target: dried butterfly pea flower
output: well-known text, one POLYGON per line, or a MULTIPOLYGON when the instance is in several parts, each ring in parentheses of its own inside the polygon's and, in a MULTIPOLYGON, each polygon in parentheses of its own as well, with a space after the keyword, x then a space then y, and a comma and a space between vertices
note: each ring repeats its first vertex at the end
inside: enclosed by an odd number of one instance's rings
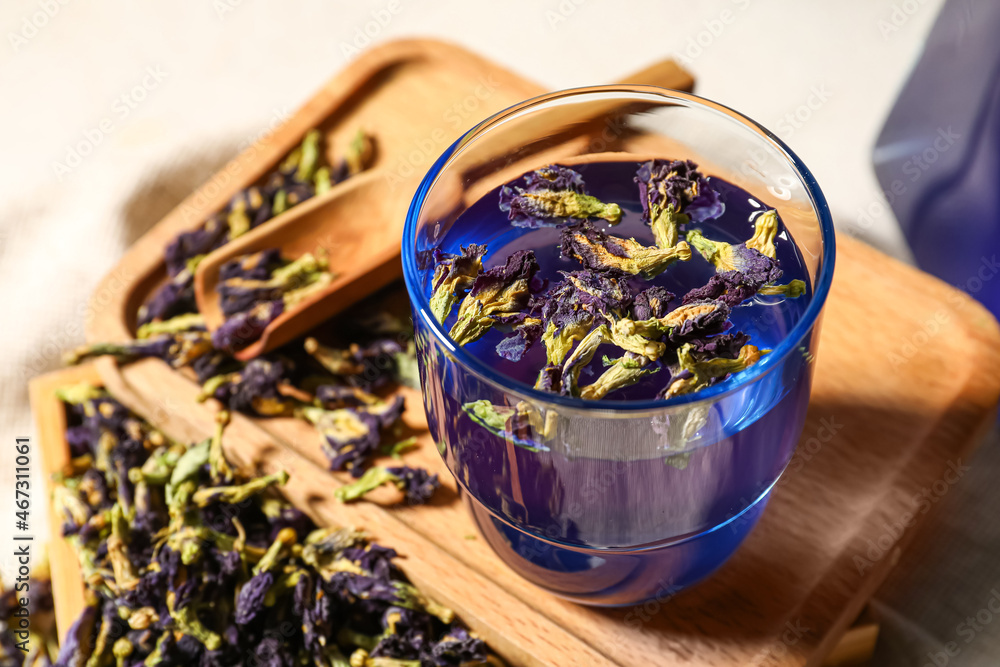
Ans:
POLYGON ((168 609, 176 630, 201 642, 207 650, 218 650, 223 642, 221 636, 206 627, 197 614, 196 605, 189 604, 177 609, 176 602, 176 594, 171 591, 166 596, 168 609))
POLYGON ((306 133, 301 145, 301 156, 295 172, 295 179, 302 182, 307 182, 311 180, 314 174, 320 159, 320 151, 321 133, 316 129, 312 129, 306 133))
POLYGON ((360 346, 353 346, 349 349, 335 349, 322 345, 315 338, 309 337, 304 342, 304 349, 329 372, 336 376, 346 376, 359 374, 364 371, 364 366, 359 356, 360 346))
POLYGON ((198 397, 200 401, 212 397, 220 401, 231 410, 264 416, 288 415, 294 410, 295 402, 284 397, 284 389, 292 369, 290 364, 284 361, 258 357, 245 364, 241 370, 211 377, 204 382, 198 397))
POLYGON ((290 547, 297 541, 297 533, 290 528, 280 530, 267 551, 254 568, 253 577, 241 587, 236 599, 235 614, 235 622, 239 625, 245 625, 253 621, 264 610, 265 598, 276 582, 275 570, 288 555, 290 547))
POLYGON ((187 260, 184 268, 175 274, 150 297, 140 308, 138 314, 138 324, 143 325, 155 320, 167 319, 186 312, 197 312, 194 292, 193 279, 197 266, 205 255, 197 255, 187 260))
POLYGON ((740 351, 750 340, 749 335, 741 332, 727 333, 714 336, 695 338, 690 341, 690 353, 695 359, 702 360, 718 357, 730 359, 736 359, 739 355, 740 351))
POLYGON ((762 285, 779 279, 782 273, 774 259, 745 244, 734 245, 724 242, 719 242, 708 239, 698 230, 690 230, 687 234, 687 242, 706 259, 714 265, 718 273, 738 272, 744 275, 747 283, 762 285))
POLYGON ((638 184, 643 210, 643 219, 652 224, 655 233, 659 218, 669 211, 673 215, 682 214, 696 222, 702 222, 716 218, 722 215, 725 209, 719 193, 712 188, 705 177, 699 172, 695 163, 689 160, 654 160, 641 164, 634 181, 638 184))
POLYGON ((242 363, 221 351, 213 351, 197 358, 192 362, 191 367, 195 373, 199 384, 203 385, 211 378, 229 372, 233 372, 238 370, 242 367, 242 363))
MULTIPOLYGON (((317 258, 310 253, 306 253, 295 260, 273 268, 267 279, 249 279, 238 275, 221 281, 218 286, 221 309, 227 317, 249 310, 261 302, 281 300, 286 309, 305 298, 318 289, 330 283, 333 278, 324 257, 317 258)), ((243 258, 232 260, 231 264, 238 264, 243 258)))
POLYGON ((281 486, 287 482, 289 477, 287 472, 281 471, 268 475, 258 477, 241 485, 209 487, 199 489, 190 497, 193 503, 202 507, 214 502, 224 502, 230 504, 238 504, 268 488, 275 485, 281 486))
POLYGON ((168 273, 172 278, 188 268, 189 261, 197 257, 206 255, 227 242, 228 227, 219 216, 213 216, 207 220, 203 226, 189 232, 183 232, 173 239, 165 248, 164 255, 168 273))
POLYGON ((348 408, 329 411, 318 408, 307 407, 300 410, 300 415, 315 425, 323 438, 322 445, 324 452, 330 460, 331 470, 346 470, 356 477, 360 477, 364 469, 377 454, 380 442, 379 421, 374 416, 348 408))
POLYGON ((525 317, 518 323, 513 326, 514 331, 513 335, 504 338, 495 348, 498 355, 510 361, 519 362, 527 350, 542 338, 543 334, 541 319, 525 317))
POLYGON ((660 392, 659 397, 668 399, 679 395, 692 393, 711 385, 715 381, 722 379, 733 373, 742 371, 756 363, 762 354, 754 345, 743 345, 736 360, 718 357, 702 361, 697 360, 693 353, 694 347, 690 342, 678 349, 678 362, 679 372, 675 373, 670 383, 660 392))
POLYGON ((486 429, 491 433, 520 447, 532 451, 547 451, 548 447, 542 443, 551 438, 554 433, 557 416, 554 412, 548 412, 543 418, 535 407, 523 402, 514 407, 495 405, 484 399, 463 404, 462 409, 472 421, 486 429))
MULTIPOLYGON (((213 439, 186 448, 165 443, 149 449, 128 476, 137 478, 135 517, 158 503, 170 506, 171 525, 165 528, 166 510, 158 528, 136 520, 126 529, 119 517, 126 517, 125 506, 116 503, 107 514, 106 527, 86 538, 72 536, 88 585, 103 598, 101 625, 87 634, 96 638, 80 663, 126 661, 128 665, 197 663, 208 666, 238 664, 249 651, 262 662, 277 660, 288 666, 343 657, 337 646, 324 645, 322 638, 337 638, 346 653, 358 647, 372 651, 381 637, 365 635, 369 628, 380 628, 388 615, 386 631, 405 632, 416 628, 418 618, 432 614, 448 625, 454 616, 402 580, 391 562, 393 551, 362 543, 357 532, 341 530, 312 531, 306 518, 277 499, 260 496, 268 480, 243 480, 233 471, 233 484, 222 484, 219 431, 213 439), (293 634, 259 649, 269 636, 260 632, 279 619, 288 619, 293 634), (127 556, 136 581, 128 591, 121 584, 129 579, 113 567, 119 553, 127 556), (287 646, 298 646, 298 653, 286 651, 287 646)), ((137 430, 128 414, 120 415, 112 400, 92 389, 72 388, 66 391, 92 419, 114 423, 121 432, 110 444, 131 438, 137 430)), ((430 480, 406 468, 390 469, 403 480, 410 496, 426 497, 430 480)), ((432 625, 420 649, 399 653, 398 660, 421 660, 421 651, 443 640, 440 625, 432 625)), ((107 460, 118 460, 117 444, 113 444, 107 460)), ((79 477, 64 482, 80 486, 79 477)))
POLYGON ((776 209, 771 209, 757 216, 755 220, 755 231, 753 236, 746 243, 747 247, 758 251, 762 254, 772 259, 776 258, 775 238, 779 229, 779 223, 776 209))
POLYGON ((225 457, 222 445, 222 439, 225 426, 230 422, 230 415, 228 411, 222 410, 216 416, 216 429, 209 445, 208 459, 210 478, 214 484, 231 484, 235 474, 225 457))
MULTIPOLYGON (((627 386, 652 371, 645 368, 649 362, 656 361, 667 351, 667 345, 651 338, 663 335, 659 328, 651 326, 637 327, 635 322, 629 319, 617 320, 608 317, 608 324, 597 325, 587 334, 563 365, 559 383, 561 392, 565 395, 583 395, 577 384, 581 370, 591 362, 600 345, 608 343, 613 344, 626 351, 626 355, 586 391, 588 397, 599 398, 615 388, 627 386)), ((553 381, 549 380, 543 384, 551 385, 553 381)), ((551 371, 542 371, 549 375, 551 371)))
POLYGON ((525 176, 526 187, 504 186, 500 193, 500 210, 508 213, 508 218, 514 226, 532 228, 562 224, 571 219, 601 218, 615 225, 620 221, 622 213, 620 207, 613 203, 605 203, 594 197, 586 194, 582 178, 578 172, 556 165, 550 165, 525 176))
POLYGON ((315 338, 307 338, 304 342, 304 349, 328 372, 339 377, 351 385, 369 390, 382 386, 390 381, 397 382, 402 380, 400 375, 404 363, 414 362, 412 349, 403 347, 395 338, 378 338, 364 345, 352 344, 346 349, 336 349, 322 345, 315 338))
POLYGON ((449 334, 456 343, 463 346, 480 338, 501 318, 519 314, 527 304, 533 287, 537 287, 533 280, 539 268, 532 251, 516 251, 509 256, 504 265, 495 267, 482 273, 477 277, 468 294, 461 303, 456 321, 449 334))
POLYGON ((113 569, 116 584, 120 590, 131 590, 138 584, 139 578, 129 558, 127 551, 127 545, 129 537, 129 529, 127 521, 123 513, 121 505, 115 505, 111 511, 111 533, 108 537, 108 557, 113 569))
POLYGON ((431 312, 439 322, 443 322, 460 298, 460 294, 471 287, 476 278, 482 270, 482 259, 487 249, 486 245, 471 244, 462 248, 458 255, 436 251, 435 256, 436 264, 432 281, 432 295, 430 301, 431 312))
POLYGON ((662 317, 639 321, 624 319, 615 323, 611 333, 617 333, 624 341, 637 337, 644 338, 665 337, 669 343, 678 346, 693 338, 719 333, 729 326, 727 322, 732 309, 724 302, 708 300, 684 304, 662 317))
POLYGON ((749 280, 746 275, 736 271, 713 275, 704 286, 692 289, 681 299, 684 304, 695 303, 707 300, 715 300, 722 301, 733 309, 754 296, 759 288, 756 281, 749 280))
POLYGON ((578 193, 586 194, 586 187, 581 174, 572 169, 558 165, 553 164, 528 173, 524 176, 525 188, 528 192, 537 192, 543 190, 567 190, 578 193))
POLYGON ((283 263, 279 248, 269 248, 240 257, 225 263, 220 267, 219 280, 223 282, 231 279, 238 278, 249 280, 267 280, 275 269, 279 268, 283 263))
POLYGON ((325 409, 330 410, 347 407, 355 407, 376 404, 381 399, 357 387, 343 385, 327 384, 316 387, 315 392, 315 398, 325 409))
POLYGON ((112 356, 122 364, 141 358, 152 357, 160 358, 175 367, 188 366, 194 359, 211 351, 213 346, 206 331, 186 331, 176 334, 164 334, 154 338, 130 341, 125 343, 100 343, 81 346, 65 353, 63 359, 67 365, 74 365, 97 356, 112 356))
POLYGON ((670 248, 646 247, 631 238, 627 239, 609 235, 587 223, 565 229, 562 233, 562 256, 580 261, 586 268, 597 271, 607 271, 612 270, 633 275, 639 275, 648 279, 660 274, 676 260, 687 261, 692 254, 688 244, 682 241, 670 248))
POLYGON ((87 661, 93 650, 92 638, 99 616, 99 608, 98 603, 92 603, 87 605, 76 620, 65 634, 61 644, 60 651, 54 667, 85 667, 87 661))
POLYGON ((206 327, 203 316, 199 313, 185 313, 166 320, 157 320, 141 325, 137 330, 136 339, 147 339, 166 334, 176 334, 191 331, 204 331, 206 327))
POLYGON ((372 137, 360 129, 353 135, 341 161, 331 173, 333 182, 338 183, 360 173, 371 165, 375 152, 375 145, 372 137))
POLYGON ((374 418, 381 429, 387 429, 399 421, 405 408, 405 399, 400 395, 394 395, 388 400, 381 400, 352 408, 354 410, 360 413, 366 414, 374 418))
POLYGON ((446 634, 426 652, 421 656, 422 664, 435 667, 453 667, 457 665, 466 665, 487 664, 488 651, 484 642, 471 634, 462 627, 450 627, 446 634))
POLYGON ((429 646, 433 632, 430 615, 419 611, 392 606, 383 613, 382 622, 383 631, 376 645, 370 654, 372 658, 380 658, 405 659, 409 656, 421 656, 429 646))
POLYGON ((652 286, 642 291, 635 297, 632 307, 632 320, 643 320, 662 317, 666 315, 669 303, 674 300, 675 296, 664 288, 659 286, 652 286))
MULTIPOLYGON (((542 339, 546 348, 547 366, 560 366, 575 343, 583 338, 590 331, 598 315, 619 315, 627 309, 632 297, 632 291, 627 282, 615 274, 590 271, 563 272, 564 280, 536 301, 541 303, 537 308, 539 315, 546 324, 542 339)), ((550 385, 551 376, 545 378, 541 372, 535 386, 550 385)))
POLYGON ((228 236, 227 241, 231 241, 241 236, 250 230, 259 210, 266 205, 266 201, 260 190, 254 186, 238 193, 231 199, 226 216, 226 223, 228 227, 228 236))
POLYGON ((657 336, 656 329, 652 329, 652 334, 641 327, 636 327, 632 321, 627 319, 620 320, 608 319, 609 325, 604 329, 598 330, 607 337, 605 341, 613 344, 632 355, 644 358, 648 361, 657 361, 666 351, 667 347, 663 342, 652 340, 652 336, 657 336))
POLYGON ((424 469, 405 466, 388 468, 380 466, 372 466, 357 480, 335 490, 334 495, 343 502, 355 501, 384 484, 391 483, 404 493, 405 501, 409 504, 423 504, 429 500, 440 485, 437 474, 431 475, 424 469))
POLYGON ((562 366, 558 365, 547 364, 540 370, 534 388, 544 391, 559 392, 561 384, 562 366))
POLYGON ((690 230, 687 235, 688 241, 707 259, 714 264, 719 272, 705 286, 691 290, 684 298, 685 302, 703 299, 720 299, 734 307, 756 294, 783 295, 793 298, 805 294, 806 286, 803 280, 794 280, 786 286, 772 284, 781 277, 782 272, 774 258, 775 250, 773 242, 777 229, 777 218, 774 211, 769 211, 757 217, 754 238, 744 244, 733 245, 723 242, 710 241, 697 230, 690 230))
POLYGON ((269 324, 279 317, 285 310, 285 304, 281 299, 257 304, 247 311, 234 314, 226 319, 221 326, 211 334, 211 341, 215 349, 230 351, 242 349, 260 338, 269 324))
POLYGON ((580 398, 587 400, 598 400, 603 398, 612 391, 632 385, 647 375, 654 373, 659 369, 648 369, 650 362, 648 357, 628 352, 620 358, 614 361, 606 371, 593 383, 583 387, 580 391, 580 398))
POLYGON ((563 364, 559 384, 562 395, 574 396, 579 394, 578 381, 581 370, 592 361, 598 348, 610 340, 610 332, 606 324, 601 324, 591 330, 580 342, 563 364))
POLYGON ((757 293, 761 295, 784 296, 791 298, 796 298, 802 295, 806 292, 806 285, 804 281, 800 279, 796 279, 785 285, 775 285, 773 284, 765 285, 759 289, 757 293))

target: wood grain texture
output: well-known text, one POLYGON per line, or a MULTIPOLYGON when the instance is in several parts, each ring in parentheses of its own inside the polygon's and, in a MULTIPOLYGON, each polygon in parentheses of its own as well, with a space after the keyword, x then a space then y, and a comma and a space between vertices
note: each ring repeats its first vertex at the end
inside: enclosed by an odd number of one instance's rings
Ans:
MULTIPOLYGON (((416 183, 437 157, 469 127, 490 115, 523 100, 546 92, 542 87, 457 46, 432 40, 400 40, 369 49, 338 74, 281 126, 235 158, 204 186, 187 198, 129 249, 116 269, 99 284, 90 303, 94 316, 88 320, 86 331, 88 341, 126 340, 133 337, 136 311, 153 288, 166 279, 162 251, 177 234, 197 228, 208 216, 222 208, 238 191, 261 181, 301 140, 307 131, 317 127, 323 135, 327 161, 334 163, 359 128, 375 136, 376 148, 369 175, 381 186, 384 238, 379 239, 371 264, 380 281, 398 266, 399 237, 404 215, 416 183)), ((366 282, 362 279, 336 285, 339 293, 318 295, 307 302, 309 312, 290 312, 279 316, 264 338, 240 356, 248 357, 281 344, 348 305, 350 298, 359 298, 377 289, 373 281, 366 282)), ((694 82, 690 74, 671 61, 664 61, 622 78, 622 83, 644 83, 691 91, 694 82)), ((296 219, 304 209, 321 217, 327 203, 358 186, 351 179, 274 219, 296 219)), ((218 262, 211 260, 195 277, 204 284, 207 272, 218 270, 218 262)), ((266 235, 267 224, 250 234, 266 235)), ((217 251, 221 259, 228 252, 225 246, 217 251)), ((332 214, 341 222, 333 202, 332 214)))
MULTIPOLYGON (((406 459, 440 473, 446 488, 428 507, 381 507, 373 502, 342 506, 331 499, 332 490, 347 480, 347 475, 327 472, 315 430, 298 420, 235 418, 226 439, 227 451, 245 466, 287 467, 296 481, 286 489, 292 500, 321 520, 360 525, 401 552, 408 576, 450 606, 514 664, 577 665, 819 665, 886 575, 934 500, 950 489, 963 460, 990 422, 1000 391, 1000 335, 991 316, 967 296, 846 237, 840 237, 837 275, 826 307, 810 410, 800 446, 757 528, 733 558, 709 580, 688 591, 621 610, 590 609, 562 601, 517 577, 478 538, 448 474, 427 435, 419 395, 410 391, 405 419, 424 445, 406 459)), ((415 113, 433 129, 448 129, 443 115, 459 96, 474 95, 482 75, 500 83, 476 113, 476 118, 540 91, 533 85, 470 54, 455 59, 455 48, 437 45, 412 60, 413 49, 404 43, 372 50, 295 115, 298 134, 281 129, 252 156, 236 158, 241 176, 217 197, 190 198, 138 243, 97 292, 88 340, 121 340, 131 337, 132 314, 162 275, 161 251, 171 238, 220 206, 238 189, 255 181, 297 142, 306 128, 320 126, 339 146, 360 123, 379 137, 378 169, 426 171, 412 142, 415 113), (416 111, 405 101, 436 85, 448 91, 437 107, 416 111), (367 77, 362 96, 345 102, 339 92, 351 77, 367 77), (457 93, 455 71, 464 73, 457 93)), ((193 405, 194 382, 156 359, 119 368, 107 358, 96 364, 106 384, 125 403, 175 437, 193 440, 211 432, 210 406, 193 405)), ((387 505, 395 499, 389 490, 379 500, 387 505)))
POLYGON ((92 363, 33 378, 29 384, 29 398, 38 436, 38 443, 41 454, 49 508, 50 539, 48 543, 48 552, 58 634, 61 638, 76 619, 83 607, 85 599, 77 557, 69 544, 62 539, 62 527, 65 517, 58 516, 51 502, 51 478, 53 474, 62 470, 69 462, 69 447, 65 435, 67 423, 65 407, 56 396, 56 390, 64 386, 87 382, 98 386, 102 384, 100 376, 92 363))
MULTIPOLYGON (((819 665, 889 571, 925 513, 921 492, 937 499, 951 488, 966 456, 990 422, 1000 391, 1000 337, 994 319, 976 302, 940 282, 843 236, 837 275, 827 308, 810 410, 800 446, 759 525, 730 562, 708 581, 675 596, 621 610, 588 609, 553 597, 513 574, 480 539, 467 539, 476 531, 427 433, 419 393, 407 390, 406 424, 419 435, 423 446, 405 458, 441 474, 446 489, 430 507, 390 507, 395 493, 387 490, 376 503, 339 506, 329 498, 333 488, 349 479, 344 473, 327 473, 315 430, 298 420, 235 418, 241 429, 254 425, 253 438, 240 429, 226 444, 241 461, 269 467, 308 461, 313 473, 296 487, 295 501, 322 519, 370 527, 380 538, 397 547, 395 533, 414 539, 414 551, 403 549, 408 569, 418 560, 446 564, 432 574, 423 569, 410 575, 460 612, 484 636, 508 646, 500 636, 511 632, 520 646, 522 625, 490 624, 491 614, 467 607, 486 597, 501 620, 532 610, 579 639, 579 647, 624 665, 819 665), (434 578, 455 579, 460 566, 473 574, 454 591, 439 592, 434 578), (930 321, 938 323, 938 332, 920 347, 920 335, 930 321), (914 339, 918 345, 910 358, 902 350, 914 339)), ((105 358, 97 364, 110 389, 132 407, 178 437, 200 438, 212 430, 208 408, 189 403, 197 389, 193 382, 154 359, 119 368, 105 358)), ((564 651, 534 656, 527 664, 570 664, 564 651)), ((515 664, 525 656, 505 653, 515 664)))

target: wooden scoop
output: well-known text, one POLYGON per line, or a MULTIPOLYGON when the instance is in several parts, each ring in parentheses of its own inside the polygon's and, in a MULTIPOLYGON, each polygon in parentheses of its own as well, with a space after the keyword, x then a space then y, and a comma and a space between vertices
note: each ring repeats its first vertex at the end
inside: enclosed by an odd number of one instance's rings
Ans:
MULTIPOLYGON (((217 290, 221 266, 232 259, 270 248, 280 248, 283 258, 294 259, 307 252, 326 252, 334 278, 329 285, 317 290, 272 321, 258 340, 233 355, 245 361, 290 342, 347 307, 401 277, 401 237, 407 209, 421 177, 416 175, 401 182, 395 173, 391 180, 386 169, 373 169, 339 184, 326 193, 308 200, 216 250, 202 260, 195 274, 194 285, 196 301, 209 329, 214 332, 224 321, 217 290)), ((691 76, 671 61, 663 61, 623 79, 621 83, 655 85, 689 91, 693 85, 691 76)), ((580 131, 586 131, 590 125, 581 122, 580 131)))

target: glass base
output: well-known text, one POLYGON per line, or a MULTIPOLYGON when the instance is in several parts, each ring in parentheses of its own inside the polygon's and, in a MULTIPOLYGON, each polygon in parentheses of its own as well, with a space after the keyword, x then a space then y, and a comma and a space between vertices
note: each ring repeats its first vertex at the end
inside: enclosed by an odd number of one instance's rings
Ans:
POLYGON ((707 531, 670 543, 636 549, 596 549, 554 544, 523 531, 498 518, 466 493, 462 494, 480 533, 505 563, 525 579, 563 598, 580 604, 609 607, 627 606, 654 599, 661 602, 710 575, 731 556, 756 524, 770 496, 769 489, 741 513, 707 531))

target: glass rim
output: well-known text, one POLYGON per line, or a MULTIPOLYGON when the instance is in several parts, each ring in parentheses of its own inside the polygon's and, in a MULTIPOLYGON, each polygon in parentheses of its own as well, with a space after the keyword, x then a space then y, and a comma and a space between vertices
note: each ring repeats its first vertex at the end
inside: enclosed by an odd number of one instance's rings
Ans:
POLYGON ((404 279, 410 300, 434 335, 463 367, 503 391, 519 395, 534 402, 593 413, 598 412, 627 413, 657 411, 712 400, 716 401, 754 383, 779 366, 790 353, 794 351, 817 322, 831 287, 836 254, 834 226, 828 204, 814 176, 798 156, 779 138, 758 122, 726 106, 693 94, 648 85, 628 84, 613 84, 572 88, 535 96, 493 114, 467 131, 442 153, 421 180, 408 209, 403 232, 402 259, 404 279), (616 401, 585 399, 546 392, 497 371, 452 341, 435 317, 426 317, 431 303, 422 287, 416 260, 416 235, 418 220, 426 198, 441 173, 462 150, 481 135, 508 119, 555 100, 589 94, 609 94, 653 95, 664 102, 679 101, 685 106, 713 112, 749 129, 778 150, 792 167, 804 185, 818 220, 823 248, 810 302, 799 320, 779 344, 750 368, 732 375, 725 381, 690 394, 685 394, 666 399, 616 401))

